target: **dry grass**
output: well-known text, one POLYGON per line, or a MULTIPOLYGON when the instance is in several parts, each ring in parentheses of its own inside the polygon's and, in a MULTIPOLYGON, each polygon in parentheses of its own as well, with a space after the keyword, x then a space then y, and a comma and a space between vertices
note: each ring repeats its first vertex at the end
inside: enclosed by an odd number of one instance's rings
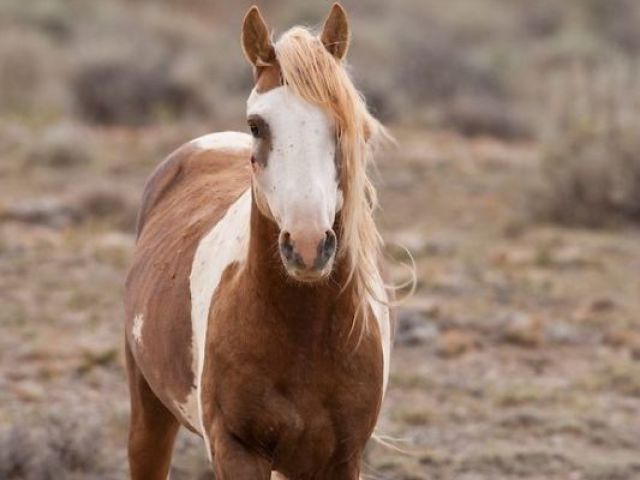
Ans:
POLYGON ((60 96, 62 69, 56 63, 56 59, 61 60, 47 36, 40 31, 33 29, 5 28, 0 35, 0 93, 0 111, 11 112, 26 116, 42 113, 43 105, 50 109, 61 110, 62 102, 60 96))
POLYGON ((38 426, 21 423, 0 431, 0 478, 8 480, 52 480, 56 479, 83 480, 105 480, 119 478, 103 453, 106 447, 103 430, 105 429, 89 416, 63 414, 46 419, 38 426))
MULTIPOLYGON (((365 9, 355 1, 345 0, 346 7, 352 12, 354 31, 352 54, 354 73, 373 107, 385 120, 414 125, 454 128, 465 134, 517 138, 529 135, 540 106, 534 94, 538 72, 546 73, 573 60, 600 61, 614 54, 625 61, 636 54, 640 40, 634 21, 640 15, 637 3, 627 0, 610 2, 571 0, 561 3, 516 1, 506 5, 496 0, 456 0, 449 12, 436 1, 405 0, 392 5, 381 0, 370 1, 365 9)), ((190 117, 242 122, 242 108, 251 80, 237 41, 242 7, 191 0, 190 9, 172 2, 142 2, 134 9, 125 2, 77 3, 72 17, 64 0, 21 2, 13 0, 1 4, 0 11, 10 26, 0 33, 0 107, 15 114, 36 111, 51 118, 62 116, 99 123, 131 125, 154 124, 190 117)), ((280 31, 293 22, 319 22, 325 13, 321 7, 285 2, 281 5, 268 5, 271 24, 280 31)))
POLYGON ((563 80, 546 124, 542 144, 542 177, 539 188, 534 190, 531 202, 535 213, 543 218, 569 225, 584 225, 592 227, 611 225, 626 220, 640 222, 640 112, 640 79, 637 75, 637 70, 621 65, 614 64, 592 70, 576 69, 563 80))
MULTIPOLYGON (((379 433, 399 438, 409 456, 371 444, 367 454, 367 478, 403 480, 502 480, 522 478, 593 480, 631 479, 639 476, 640 420, 638 233, 627 221, 637 221, 638 105, 630 101, 639 90, 632 67, 640 39, 637 21, 640 5, 634 0, 451 0, 444 9, 442 0, 344 0, 353 22, 352 71, 373 105, 391 125, 402 147, 379 158, 382 230, 387 238, 405 240, 417 261, 418 292, 403 316, 379 433), (552 224, 523 223, 515 205, 538 171, 539 188, 527 203, 552 224), (539 143, 522 140, 541 117, 549 128, 539 143), (598 226, 624 222, 625 230, 565 228, 566 224, 598 226), (567 74, 573 64, 585 65, 583 70, 567 74), (596 65, 615 65, 614 71, 603 71, 596 65)), ((143 182, 161 158, 184 141, 209 131, 244 128, 244 104, 253 80, 239 47, 238 30, 245 5, 206 0, 166 1, 3 0, 0 4, 0 341, 0 479, 125 479, 128 402, 122 355, 122 283, 134 242, 133 224, 143 182)), ((172 479, 212 479, 200 439, 184 434, 176 446, 172 479)), ((273 27, 320 21, 327 9, 325 2, 265 2, 263 11, 273 27)), ((399 278, 407 272, 391 270, 399 278)))
POLYGON ((65 123, 53 125, 44 131, 38 141, 30 145, 27 160, 32 166, 43 166, 62 169, 86 166, 92 162, 96 147, 90 142, 90 135, 81 127, 74 124, 65 123))

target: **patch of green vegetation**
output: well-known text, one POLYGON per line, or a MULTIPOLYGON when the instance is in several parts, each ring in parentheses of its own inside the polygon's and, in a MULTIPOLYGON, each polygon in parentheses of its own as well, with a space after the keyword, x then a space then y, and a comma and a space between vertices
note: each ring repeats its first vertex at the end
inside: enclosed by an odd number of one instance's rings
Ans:
POLYGON ((426 376, 410 373, 392 373, 390 380, 390 388, 395 388, 405 390, 427 390, 434 389, 436 386, 434 380, 426 376))
POLYGON ((574 388, 591 393, 605 393, 614 391, 622 395, 634 397, 640 397, 640 364, 631 358, 623 357, 618 357, 609 360, 606 364, 596 367, 593 371, 577 380, 574 385, 574 388))
POLYGON ((83 289, 78 289, 71 292, 67 300, 66 305, 69 309, 76 311, 84 311, 93 309, 100 303, 102 296, 100 293, 83 289))
POLYGON ((118 350, 115 348, 111 348, 95 352, 84 352, 82 364, 75 370, 81 375, 86 375, 95 368, 104 367, 109 367, 117 364, 118 356, 118 350))
POLYGON ((495 404, 500 407, 516 407, 526 405, 539 405, 556 404, 562 401, 563 397, 562 391, 529 383, 513 383, 501 387, 490 392, 490 396, 495 404))
POLYGON ((423 426, 431 424, 437 418, 437 414, 436 414, 425 407, 418 409, 394 409, 391 414, 391 418, 394 420, 409 426, 423 426))

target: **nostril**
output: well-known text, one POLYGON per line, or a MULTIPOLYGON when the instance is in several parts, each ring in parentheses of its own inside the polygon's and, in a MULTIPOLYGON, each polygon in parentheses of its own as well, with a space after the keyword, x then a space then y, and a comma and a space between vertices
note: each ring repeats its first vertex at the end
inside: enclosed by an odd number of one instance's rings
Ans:
POLYGON ((332 255, 335 250, 336 246, 336 237, 335 233, 331 230, 327 230, 325 233, 324 248, 325 254, 332 255))
POLYGON ((325 231, 325 236, 318 246, 318 254, 315 263, 315 267, 319 269, 324 267, 329 261, 332 257, 335 252, 336 248, 336 237, 334 232, 330 230, 325 231))
POLYGON ((290 232, 284 231, 281 236, 280 245, 280 249, 284 258, 290 261, 293 259, 294 253, 293 244, 292 246, 290 232))

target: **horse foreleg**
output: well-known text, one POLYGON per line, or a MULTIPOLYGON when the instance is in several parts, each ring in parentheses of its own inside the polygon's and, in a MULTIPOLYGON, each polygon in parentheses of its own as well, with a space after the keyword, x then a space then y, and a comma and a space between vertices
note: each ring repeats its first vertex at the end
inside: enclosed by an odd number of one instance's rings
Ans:
POLYGON ((326 477, 332 480, 362 480, 360 473, 360 466, 358 461, 353 461, 351 462, 334 467, 333 471, 326 477))
POLYGON ((128 345, 126 345, 126 358, 129 380, 131 403, 131 414, 128 449, 129 463, 132 480, 166 480, 170 468, 172 449, 179 427, 179 423, 154 394, 135 363, 128 345))
POLYGON ((217 480, 271 480, 271 463, 267 459, 248 450, 239 442, 237 438, 223 428, 218 429, 214 427, 214 431, 211 436, 211 443, 214 451, 213 462, 217 480))

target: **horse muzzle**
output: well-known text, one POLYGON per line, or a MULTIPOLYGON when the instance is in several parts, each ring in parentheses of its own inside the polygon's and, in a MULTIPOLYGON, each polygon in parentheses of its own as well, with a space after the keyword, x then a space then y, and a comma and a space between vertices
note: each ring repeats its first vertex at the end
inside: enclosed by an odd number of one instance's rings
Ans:
POLYGON ((281 231, 279 238, 279 250, 282 261, 288 274, 295 279, 304 282, 314 282, 327 277, 332 269, 337 247, 337 240, 334 231, 330 229, 323 232, 293 232, 286 230, 281 231))

